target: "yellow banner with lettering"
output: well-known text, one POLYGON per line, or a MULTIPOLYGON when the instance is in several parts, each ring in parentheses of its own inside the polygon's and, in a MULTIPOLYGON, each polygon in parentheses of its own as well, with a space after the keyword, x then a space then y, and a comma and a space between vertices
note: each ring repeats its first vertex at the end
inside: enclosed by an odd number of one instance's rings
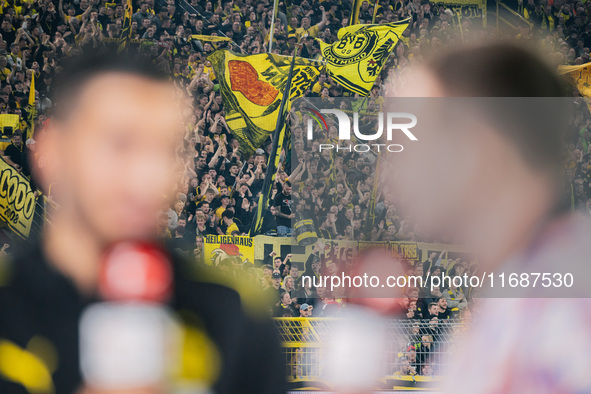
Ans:
POLYGON ((2 159, 0 159, 0 217, 7 226, 18 235, 24 238, 28 237, 35 209, 35 196, 30 186, 29 180, 2 159))
POLYGON ((204 239, 204 260, 206 264, 215 266, 217 267, 227 265, 241 264, 247 262, 254 263, 254 238, 247 236, 213 235, 207 235, 204 239))

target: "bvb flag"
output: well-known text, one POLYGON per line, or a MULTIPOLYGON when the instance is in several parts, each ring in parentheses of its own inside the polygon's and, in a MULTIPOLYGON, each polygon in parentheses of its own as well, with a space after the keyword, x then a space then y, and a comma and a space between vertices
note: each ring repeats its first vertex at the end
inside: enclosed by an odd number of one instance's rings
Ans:
POLYGON ((378 25, 355 25, 341 28, 338 33, 338 41, 329 45, 318 39, 321 48, 321 52, 327 63, 326 68, 331 78, 349 90, 363 96, 367 96, 382 68, 411 20, 407 19, 403 21, 378 25))
POLYGON ((131 37, 132 30, 131 28, 131 24, 133 12, 132 0, 127 0, 125 5, 124 18, 118 46, 118 51, 119 53, 123 52, 129 41, 131 37))
MULTIPOLYGON (((239 142, 244 160, 251 156, 275 130, 279 113, 279 108, 286 90, 291 58, 270 54, 246 55, 237 54, 227 50, 218 50, 208 57, 211 63, 219 84, 226 111, 226 123, 239 142)), ((290 99, 302 96, 319 73, 318 62, 296 57, 289 94, 290 99)), ((289 104, 285 110, 289 111, 289 104)))

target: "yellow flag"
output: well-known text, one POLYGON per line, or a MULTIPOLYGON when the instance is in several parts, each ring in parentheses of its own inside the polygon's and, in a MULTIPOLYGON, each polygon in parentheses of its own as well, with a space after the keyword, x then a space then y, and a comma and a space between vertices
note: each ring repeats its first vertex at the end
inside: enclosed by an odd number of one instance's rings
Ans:
POLYGON ((209 42, 227 42, 231 41, 231 39, 227 37, 218 36, 202 35, 191 35, 192 39, 194 39, 209 42))
MULTIPOLYGON (((218 81, 226 112, 225 119, 234 136, 238 139, 244 158, 251 156, 275 130, 279 113, 279 108, 286 84, 290 66, 290 58, 272 54, 245 55, 237 54, 227 50, 218 50, 208 57, 212 64, 213 69, 218 81)), ((289 94, 290 99, 302 96, 306 90, 319 74, 318 63, 307 59, 296 58, 292 82, 289 94)))
POLYGON ((580 94, 584 97, 586 97, 585 101, 588 107, 590 114, 591 112, 591 89, 591 62, 580 65, 568 66, 570 65, 560 65, 557 70, 560 75, 565 75, 570 81, 578 90, 580 94))
POLYGON ((28 114, 27 121, 26 140, 33 137, 35 121, 36 114, 35 93, 35 72, 33 72, 29 91, 28 107, 27 112, 28 114))
POLYGON ((582 96, 587 97, 591 97, 591 62, 580 65, 572 66, 562 65, 558 67, 558 73, 562 75, 566 75, 570 80, 577 88, 582 96))
POLYGON ((321 52, 327 63, 326 68, 331 78, 349 90, 364 96, 367 96, 387 59, 411 20, 409 19, 403 21, 385 24, 373 25, 355 25, 341 28, 338 33, 338 41, 330 45, 319 40, 321 52))
POLYGON ((35 104, 35 72, 33 72, 32 75, 31 84, 30 82, 29 98, 28 103, 30 106, 34 106, 35 104))

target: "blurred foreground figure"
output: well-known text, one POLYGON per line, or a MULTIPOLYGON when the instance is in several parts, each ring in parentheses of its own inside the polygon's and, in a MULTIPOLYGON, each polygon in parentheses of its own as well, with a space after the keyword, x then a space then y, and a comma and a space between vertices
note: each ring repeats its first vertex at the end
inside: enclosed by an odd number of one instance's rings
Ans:
MULTIPOLYGON (((570 216, 568 203, 564 203, 564 189, 560 173, 563 148, 561 128, 551 123, 565 116, 561 108, 540 107, 537 111, 521 115, 508 107, 500 111, 492 106, 483 109, 478 120, 465 129, 442 126, 431 133, 417 135, 420 140, 401 155, 397 165, 400 171, 392 176, 392 182, 407 201, 405 210, 412 213, 435 237, 442 236, 463 241, 465 245, 478 254, 482 271, 534 273, 574 272, 575 290, 537 288, 501 289, 498 282, 485 300, 470 332, 458 344, 458 351, 446 374, 446 391, 456 393, 591 393, 591 375, 588 370, 591 360, 591 305, 588 288, 590 226, 586 221, 570 216), (566 345, 570 338, 577 338, 575 348, 566 345)), ((564 97, 563 85, 550 67, 528 52, 512 45, 494 43, 452 50, 412 70, 395 94, 402 97, 564 97)), ((466 119, 472 115, 466 107, 466 119)))
POLYGON ((30 248, 15 254, 2 273, 5 283, 0 284, 0 393, 6 393, 210 393, 280 393, 284 391, 282 363, 279 344, 270 320, 253 313, 242 294, 156 245, 157 225, 161 210, 169 206, 179 172, 177 153, 184 127, 182 113, 186 100, 160 72, 139 59, 122 58, 112 54, 98 54, 82 57, 66 66, 56 81, 52 99, 55 106, 53 115, 38 139, 38 152, 45 164, 36 174, 46 190, 52 185, 52 194, 61 207, 51 212, 52 224, 30 248))

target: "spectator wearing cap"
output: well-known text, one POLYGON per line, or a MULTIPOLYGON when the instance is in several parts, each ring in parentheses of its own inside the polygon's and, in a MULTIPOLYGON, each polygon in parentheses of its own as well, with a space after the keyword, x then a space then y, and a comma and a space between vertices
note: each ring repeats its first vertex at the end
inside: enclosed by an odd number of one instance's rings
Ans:
POLYGON ((271 278, 271 286, 265 290, 265 294, 269 300, 271 300, 273 304, 277 303, 280 294, 283 290, 281 287, 281 276, 278 271, 273 271, 271 278))
POLYGON ((311 317, 312 317, 313 306, 310 305, 306 303, 304 303, 300 305, 299 311, 300 315, 299 316, 304 318, 311 317))
POLYGON ((35 150, 36 146, 36 142, 33 138, 28 138, 25 143, 25 150, 21 156, 22 168, 22 174, 29 177, 31 174, 31 162, 34 158, 35 150))

